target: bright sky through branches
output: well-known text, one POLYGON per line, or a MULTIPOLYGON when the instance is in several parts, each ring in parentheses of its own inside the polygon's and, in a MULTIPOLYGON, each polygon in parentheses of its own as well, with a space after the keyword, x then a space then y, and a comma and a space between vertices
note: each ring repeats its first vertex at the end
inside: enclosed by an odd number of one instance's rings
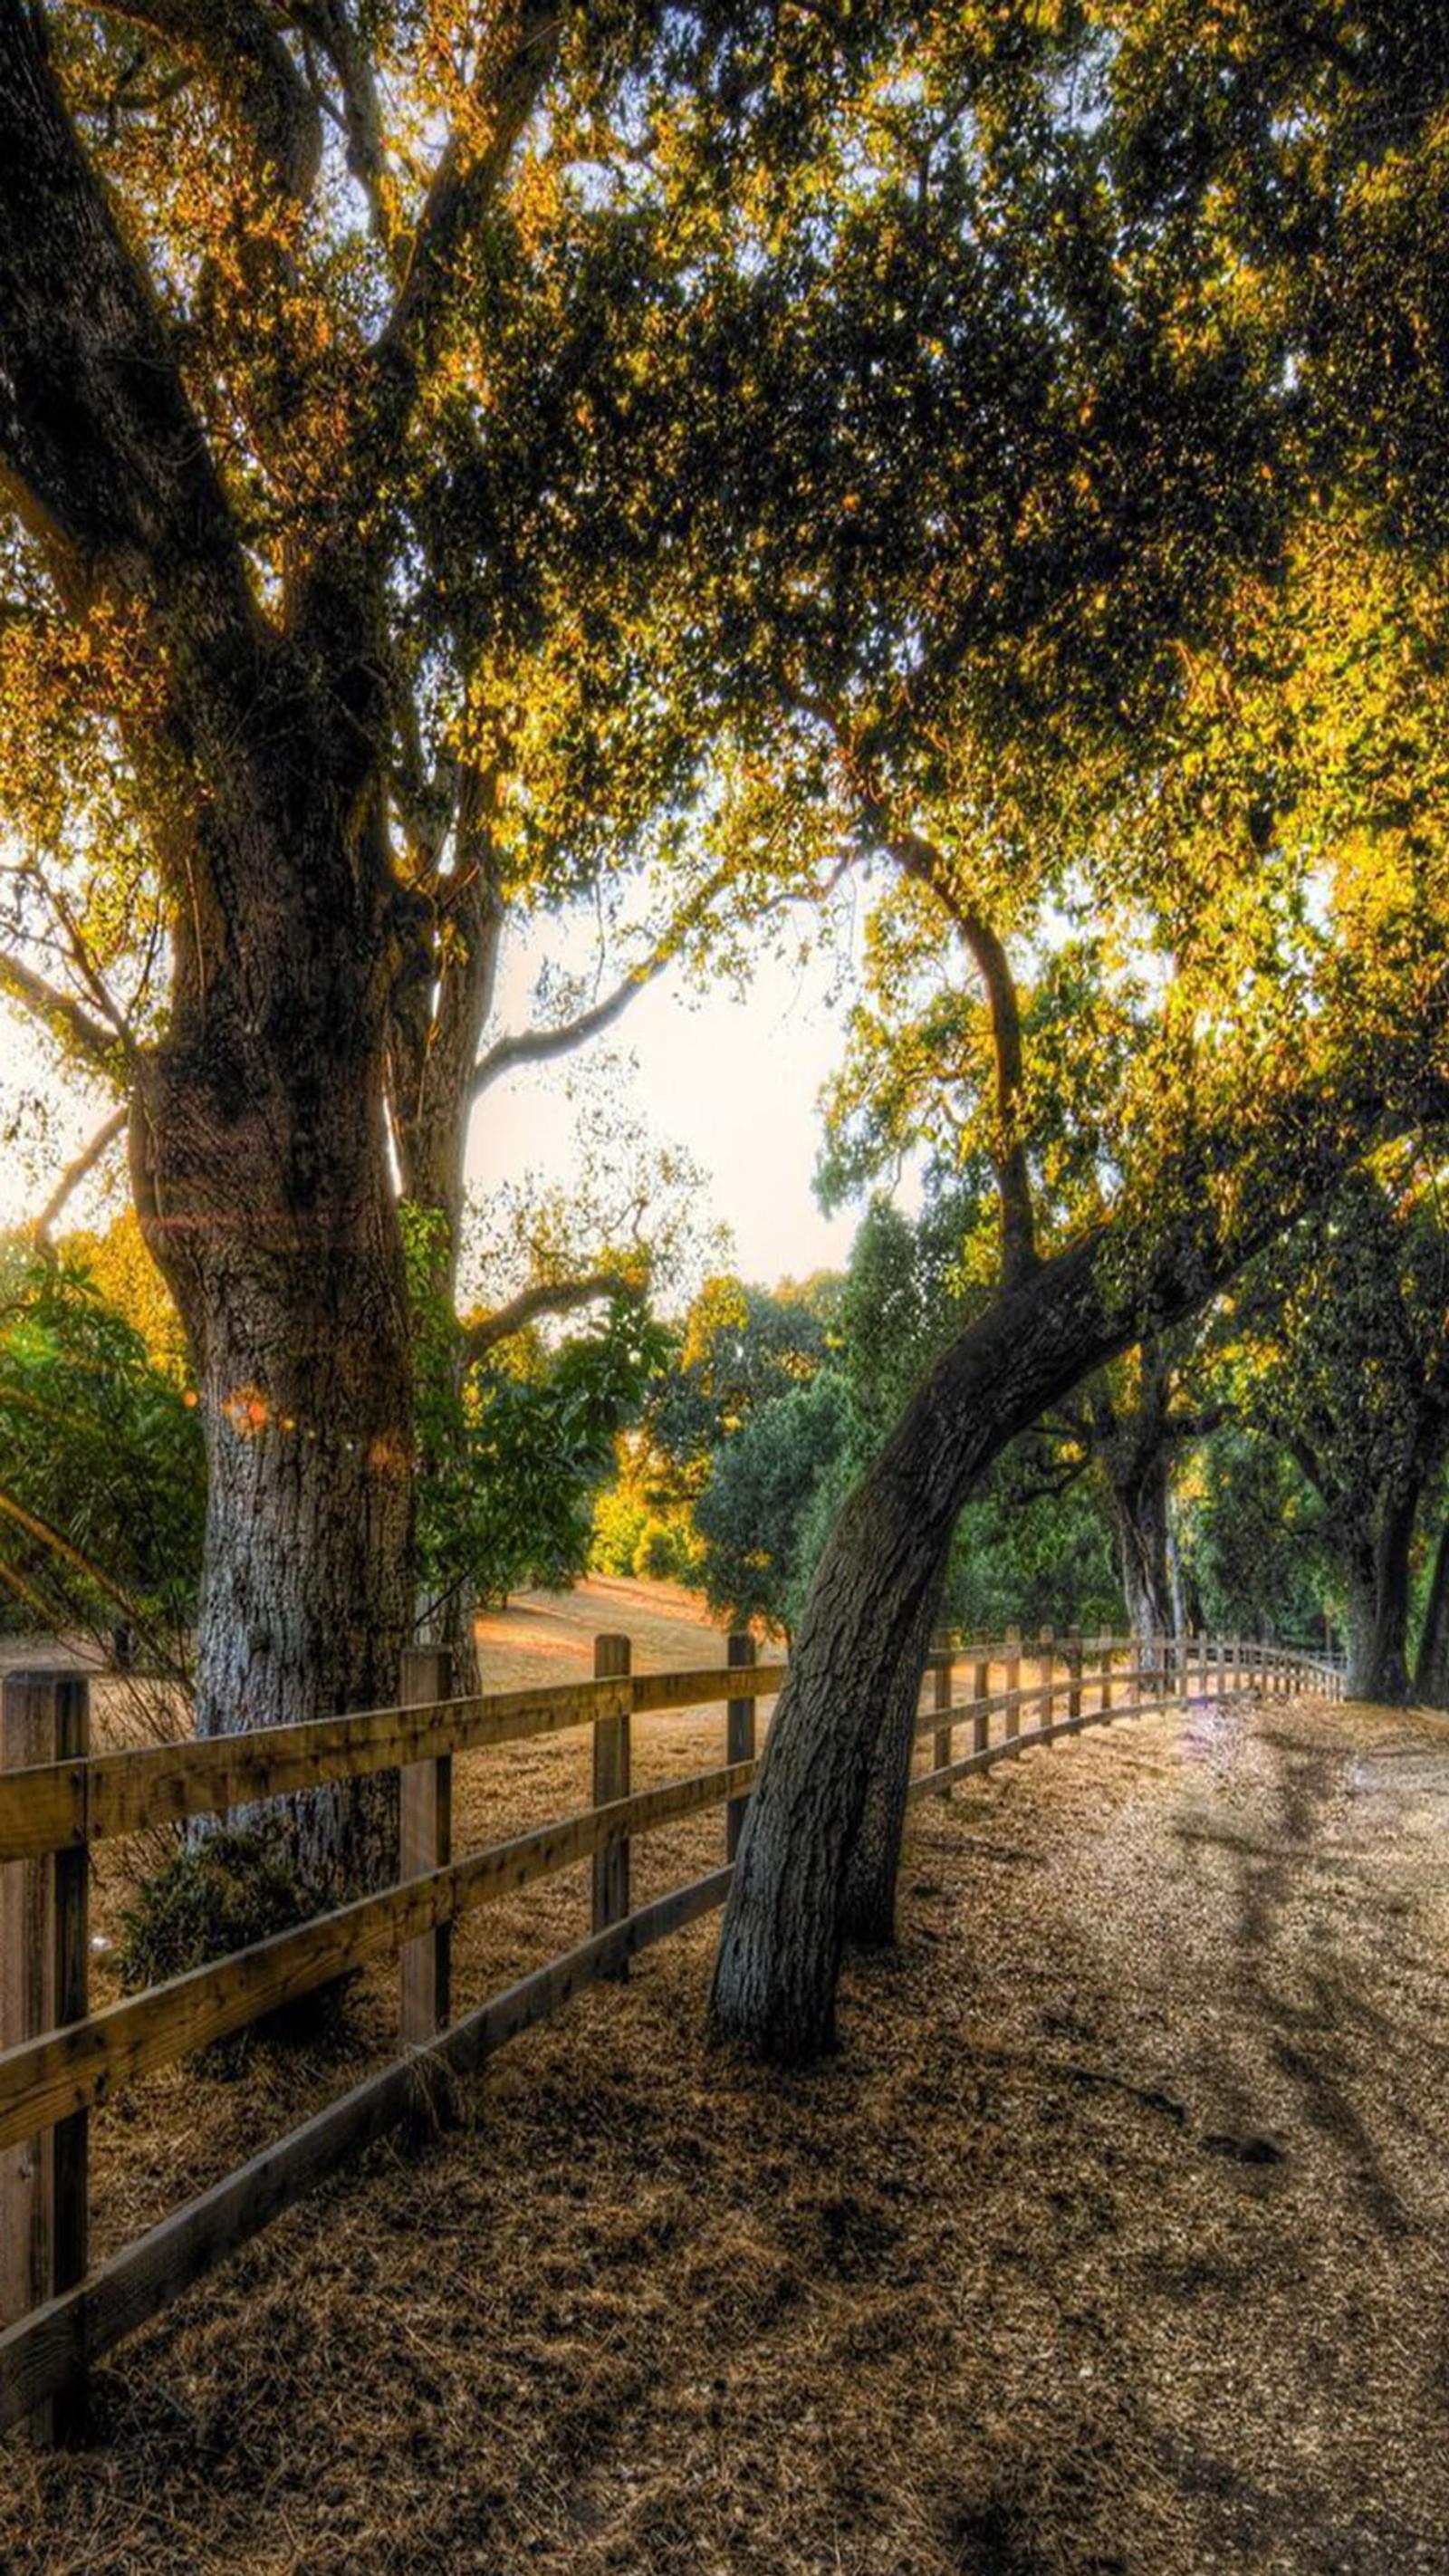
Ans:
MULTIPOLYGON (((815 1204, 810 1185, 819 1135, 816 1095, 840 1049, 840 1021, 827 1004, 827 967, 764 959, 741 1000, 722 987, 705 999, 693 999, 671 975, 639 997, 615 1033, 617 1050, 639 1060, 627 1092, 657 1141, 683 1145, 709 1175, 709 1206, 701 1215, 730 1226, 741 1272, 765 1284, 845 1262, 857 1219, 853 1212, 827 1220, 815 1204)), ((548 1181, 568 1182, 572 1112, 564 1093, 565 1069, 556 1065, 506 1081, 478 1110, 468 1162, 469 1187, 481 1195, 496 1180, 535 1165, 548 1181)), ((104 1116, 107 1103, 91 1094, 84 1117, 74 1109, 75 1086, 56 1084, 42 1045, 15 1012, 0 1011, 0 1116, 7 1128, 20 1091, 43 1090, 54 1104, 54 1141, 45 1166, 52 1174, 104 1116)), ((0 1225, 34 1216, 50 1186, 20 1146, 0 1146, 0 1225)), ((528 996, 543 944, 537 952, 516 951, 504 980, 500 1013, 503 1026, 526 1024, 528 996)), ((68 1221, 92 1222, 97 1198, 78 1193, 68 1221)))

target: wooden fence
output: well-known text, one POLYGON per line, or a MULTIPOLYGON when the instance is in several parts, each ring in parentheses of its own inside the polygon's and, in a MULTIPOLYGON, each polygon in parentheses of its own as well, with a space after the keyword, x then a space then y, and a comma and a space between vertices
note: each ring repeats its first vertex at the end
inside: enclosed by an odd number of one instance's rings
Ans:
MULTIPOLYGON (((635 1674, 626 1636, 598 1639, 593 1682, 452 1698, 444 1658, 428 1649, 405 1656, 397 1707, 215 1739, 90 1752, 87 1680, 71 1671, 15 1672, 4 1682, 0 1766, 0 2432, 28 2418, 42 2438, 65 2433, 79 2418, 88 2366, 383 2131, 441 2110, 448 2085, 589 1985, 625 1973, 630 1956, 723 1904, 755 1770, 757 1704, 779 1693, 784 1667, 757 1663, 752 1639, 732 1636, 723 1669, 635 1674), (156 1987, 89 2010, 88 1859, 93 1843, 396 1767, 402 1788, 399 1883, 156 1987), (399 1959, 399 2056, 105 2261, 88 2265, 89 2115, 128 2083, 388 1954, 399 1959), (587 1808, 458 1858, 451 1852, 452 1757, 587 1726, 593 1729, 593 1801, 587 1808), (589 1936, 459 2018, 451 2018, 451 1928, 466 1912, 587 1859, 593 1864, 589 1936), (723 1766, 636 1792, 630 1788, 634 1721, 724 1702, 723 1766), (726 1812, 722 1865, 644 1905, 631 1906, 630 1853, 635 1838, 721 1804, 726 1812)), ((1219 1640, 1054 1639, 1047 1631, 1035 1642, 943 1643, 931 1657, 917 1736, 930 1742, 910 1794, 949 1796, 956 1781, 1095 1724, 1246 1692, 1343 1691, 1336 1667, 1285 1648, 1219 1640)))

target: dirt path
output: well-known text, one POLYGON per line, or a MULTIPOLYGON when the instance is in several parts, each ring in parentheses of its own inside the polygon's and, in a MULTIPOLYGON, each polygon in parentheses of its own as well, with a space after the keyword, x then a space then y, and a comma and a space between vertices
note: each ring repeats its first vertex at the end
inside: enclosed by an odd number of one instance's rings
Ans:
POLYGON ((225 2569, 241 2576, 517 2576, 815 2576, 1199 2576, 1212 2569, 1355 2576, 1449 2570, 1449 1724, 1298 1703, 1135 1722, 1023 1762, 914 1819, 900 1952, 851 1971, 841 2057, 810 2078, 774 2079, 712 2059, 698 2044, 712 1933, 704 1926, 517 2047, 463 2105, 465 2126, 417 2153, 382 2153, 191 2296, 101 2374, 101 2442, 79 2460, 0 2463, 0 2566, 18 2576, 225 2569))

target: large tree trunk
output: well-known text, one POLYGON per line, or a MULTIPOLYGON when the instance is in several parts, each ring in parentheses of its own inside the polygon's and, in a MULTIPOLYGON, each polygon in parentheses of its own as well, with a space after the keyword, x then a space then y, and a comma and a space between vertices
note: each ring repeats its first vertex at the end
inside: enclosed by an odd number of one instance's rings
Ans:
POLYGON ((1440 1709, 1449 1708, 1449 1520, 1445 1521, 1439 1537, 1414 1673, 1414 1696, 1423 1706, 1440 1709))
POLYGON ((803 2062, 833 2044, 835 1991, 845 1932, 843 1897, 848 1859, 857 1838, 879 1730, 918 1688, 945 1554, 961 1502, 990 1461, 1052 1401, 1135 1338, 1136 1326, 1099 1276, 1100 1237, 1068 1250, 1000 1298, 933 1369, 875 1464, 844 1506, 817 1570, 747 1816, 716 1962, 711 2008, 715 2033, 782 2062, 803 2062))
MULTIPOLYGON (((405 1285, 383 1130, 379 1000, 348 930, 299 905, 276 947, 255 947, 238 977, 193 978, 183 957, 176 1026, 146 1067, 132 1119, 133 1176, 145 1234, 175 1296, 195 1360, 210 1471, 195 1716, 202 1735, 257 1728, 395 1700, 400 1654, 410 1632, 411 1372, 405 1285)), ((386 1776, 313 1792, 270 1814, 310 1877, 334 1889, 372 1884, 395 1871, 397 1784, 386 1776)), ((276 873, 280 914, 289 876, 279 857, 276 873)))
POLYGON ((1166 1452, 1157 1452, 1116 1473, 1108 1462, 1120 1577, 1130 1632, 1147 1640, 1179 1634, 1178 1601, 1172 1584, 1168 1524, 1169 1467, 1166 1452))
POLYGON ((1410 1579, 1410 1552, 1418 1495, 1381 1506, 1374 1530, 1349 1550, 1346 1567, 1348 1652, 1347 1697, 1386 1705, 1402 1705, 1408 1700, 1407 1635, 1410 1579))
POLYGON ((945 1569, 943 1558, 934 1585, 926 1586, 879 1726, 859 1824, 849 1855, 842 1898, 843 1938, 867 1946, 884 1946, 894 1942, 897 1883, 919 1708, 921 1676, 935 1628, 945 1569))

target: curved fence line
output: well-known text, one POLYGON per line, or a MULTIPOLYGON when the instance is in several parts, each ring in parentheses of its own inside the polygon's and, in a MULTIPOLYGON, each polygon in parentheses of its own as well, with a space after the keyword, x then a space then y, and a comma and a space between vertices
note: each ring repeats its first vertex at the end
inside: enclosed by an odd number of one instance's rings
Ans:
MULTIPOLYGON (((756 1762, 756 1704, 780 1691, 787 1668, 758 1661, 751 1637, 731 1637, 724 1667, 634 1675, 627 1637, 599 1638, 594 1681, 494 1694, 451 1695, 446 1657, 426 1649, 405 1656, 397 1707, 235 1736, 90 1753, 88 1682, 72 1670, 16 1673, 5 1678, 0 1752, 0 2431, 28 2419, 43 2438, 77 2421, 88 2366, 385 2129, 440 2108, 448 2085, 589 1985, 624 1974, 629 1956, 724 1903, 756 1762), (402 1870, 397 1884, 93 2013, 87 2002, 89 1848, 100 1841, 394 1768, 401 1778, 402 1870), (87 2265, 89 2114, 120 2088, 372 1960, 398 1956, 401 2056, 99 2265, 87 2265), (594 1798, 590 1807, 455 1859, 450 1848, 452 1758, 586 1727, 592 1735, 594 1798), (458 2019, 450 2018, 451 1926, 466 1911, 589 1859, 593 1866, 590 1936, 458 2019), (629 1783, 634 1721, 725 1703, 725 1765, 634 1794, 629 1783), (630 1906, 630 1855, 636 1837, 723 1804, 725 1864, 643 1907, 630 1906)), ((917 1735, 931 1746, 909 1794, 945 1796, 975 1773, 1113 1720, 1241 1695, 1313 1690, 1341 1698, 1344 1675, 1330 1659, 1245 1640, 1056 1639, 1047 1631, 1034 1641, 941 1639, 929 1660, 917 1735)))

